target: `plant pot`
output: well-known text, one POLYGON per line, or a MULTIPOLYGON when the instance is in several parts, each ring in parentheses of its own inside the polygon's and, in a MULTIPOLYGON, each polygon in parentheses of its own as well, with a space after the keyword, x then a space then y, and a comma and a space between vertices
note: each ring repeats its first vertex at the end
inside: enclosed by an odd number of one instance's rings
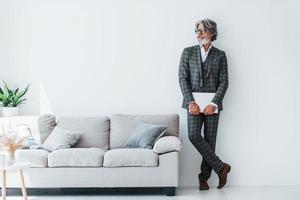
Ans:
POLYGON ((2 107, 2 116, 4 117, 8 117, 17 116, 19 114, 19 110, 18 107, 2 107))

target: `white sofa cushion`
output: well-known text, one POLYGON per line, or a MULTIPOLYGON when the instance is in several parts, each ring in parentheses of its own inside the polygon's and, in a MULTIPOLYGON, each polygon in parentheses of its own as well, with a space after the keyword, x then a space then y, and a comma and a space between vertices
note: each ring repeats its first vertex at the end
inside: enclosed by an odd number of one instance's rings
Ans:
POLYGON ((154 153, 152 149, 136 148, 121 148, 117 149, 114 149, 110 150, 105 153, 104 158, 103 166, 106 167, 112 167, 131 166, 138 166, 157 167, 158 165, 158 154, 154 153))
POLYGON ((163 135, 169 135, 178 136, 179 124, 179 116, 176 114, 165 114, 153 115, 149 114, 145 115, 139 115, 119 114, 115 114, 110 117, 110 149, 121 148, 122 148, 126 147, 126 143, 127 139, 131 136, 134 131, 136 127, 138 122, 142 121, 146 123, 156 124, 160 125, 164 125, 168 126, 166 133, 163 135))
POLYGON ((173 151, 180 151, 182 149, 183 145, 183 143, 181 139, 175 136, 166 136, 159 138, 155 143, 153 149, 154 152, 158 154, 161 154, 173 151))
POLYGON ((15 153, 15 157, 16 161, 25 162, 29 162, 32 168, 33 167, 47 167, 48 165, 47 157, 48 157, 49 152, 45 150, 41 149, 18 149, 15 153))
POLYGON ((108 149, 109 147, 109 131, 110 127, 109 118, 105 116, 104 116, 99 117, 63 117, 58 119, 57 125, 65 129, 80 131, 84 132, 79 141, 74 146, 74 147, 79 148, 85 148, 96 147, 102 149, 108 149))
POLYGON ((103 157, 105 153, 106 150, 98 148, 69 148, 67 149, 61 149, 51 152, 48 156, 48 166, 51 167, 97 167, 102 166, 103 161, 103 157))

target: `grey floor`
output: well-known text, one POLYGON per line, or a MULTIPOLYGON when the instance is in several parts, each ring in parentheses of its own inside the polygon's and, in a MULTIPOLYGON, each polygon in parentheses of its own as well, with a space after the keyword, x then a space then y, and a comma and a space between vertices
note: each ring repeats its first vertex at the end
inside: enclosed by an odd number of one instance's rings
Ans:
MULTIPOLYGON (((207 191, 199 191, 197 187, 183 187, 177 188, 176 196, 166 196, 161 194, 145 195, 134 194, 126 195, 116 195, 112 194, 98 195, 79 196, 75 195, 69 196, 30 196, 29 199, 32 200, 82 200, 80 199, 89 200, 99 200, 103 199, 108 200, 121 200, 126 199, 130 200, 139 199, 151 200, 166 199, 191 200, 195 199, 208 200, 248 200, 300 200, 300 186, 232 186, 228 186, 225 188, 220 190, 213 187, 207 191)), ((7 199, 10 200, 20 200, 23 198, 20 196, 8 196, 7 199)))

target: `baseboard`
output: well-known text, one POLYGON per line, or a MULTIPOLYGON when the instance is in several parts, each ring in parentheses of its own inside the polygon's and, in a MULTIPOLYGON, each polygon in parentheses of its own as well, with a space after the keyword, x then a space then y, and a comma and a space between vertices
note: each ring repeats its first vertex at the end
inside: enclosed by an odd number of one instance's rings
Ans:
MULTIPOLYGON (((144 195, 159 194, 165 194, 168 196, 175 196, 176 192, 176 187, 117 187, 115 188, 27 188, 27 194, 30 196, 40 196, 44 195, 48 196, 53 195, 98 195, 105 194, 105 195, 109 194, 113 195, 136 194, 144 195)), ((7 188, 7 195, 10 196, 20 196, 22 195, 21 190, 20 188, 7 188)))

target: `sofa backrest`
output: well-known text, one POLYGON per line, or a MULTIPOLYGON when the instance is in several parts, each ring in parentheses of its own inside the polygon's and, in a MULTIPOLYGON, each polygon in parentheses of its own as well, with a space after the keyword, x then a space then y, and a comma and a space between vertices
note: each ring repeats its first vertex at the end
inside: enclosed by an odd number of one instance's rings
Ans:
POLYGON ((81 131, 85 133, 80 137, 80 138, 79 142, 73 146, 76 148, 84 148, 95 147, 103 149, 108 149, 109 147, 109 137, 110 121, 108 117, 106 116, 101 116, 99 117, 62 117, 57 120, 57 126, 59 126, 62 128, 72 130, 81 131))
MULTIPOLYGON (((117 114, 113 114, 110 118, 106 116, 92 117, 60 117, 55 125, 58 125, 65 129, 78 130, 83 131, 85 134, 81 136, 80 141, 73 147, 82 148, 96 147, 104 149, 124 147, 126 140, 130 137, 139 121, 156 124, 167 125, 168 127, 167 131, 163 136, 169 135, 178 136, 179 132, 179 116, 176 114, 163 114, 153 115, 149 114, 143 115, 117 114)), ((49 120, 45 120, 41 124, 41 116, 16 116, 18 117, 4 118, 0 118, 0 135, 3 128, 15 127, 18 125, 26 124, 29 126, 35 140, 39 143, 44 142, 40 140, 42 135, 41 131, 45 129, 41 125, 46 127, 48 131, 49 123, 53 126, 53 120, 56 120, 55 117, 50 117, 49 120)), ((49 136, 45 134, 43 140, 44 140, 49 136)), ((51 130, 47 133, 47 134, 51 134, 51 130)))
POLYGON ((178 138, 179 130, 179 118, 178 114, 156 114, 158 115, 151 114, 141 115, 119 114, 115 114, 110 117, 110 149, 120 148, 124 147, 127 140, 131 135, 135 129, 136 126, 139 121, 143 121, 143 122, 156 124, 163 125, 167 125, 168 127, 166 132, 164 136, 168 135, 177 136, 178 138))

